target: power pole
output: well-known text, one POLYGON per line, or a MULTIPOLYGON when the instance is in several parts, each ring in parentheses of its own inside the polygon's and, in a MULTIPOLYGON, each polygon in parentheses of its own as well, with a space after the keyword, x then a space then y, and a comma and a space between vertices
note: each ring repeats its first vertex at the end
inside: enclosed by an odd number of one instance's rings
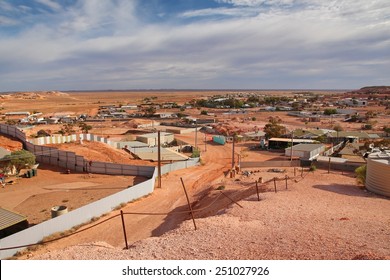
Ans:
POLYGON ((207 149, 207 136, 205 131, 204 133, 204 146, 205 150, 204 150, 206 153, 207 149))
POLYGON ((235 152, 235 136, 233 136, 232 149, 232 169, 234 169, 235 163, 235 156, 234 158, 235 152))
POLYGON ((197 119, 195 122, 195 149, 197 149, 197 119))
POLYGON ((293 157, 293 129, 291 132, 291 151, 290 160, 292 163, 293 157))
POLYGON ((162 188, 161 179, 161 140, 160 131, 156 132, 158 133, 158 187, 161 188, 162 188))

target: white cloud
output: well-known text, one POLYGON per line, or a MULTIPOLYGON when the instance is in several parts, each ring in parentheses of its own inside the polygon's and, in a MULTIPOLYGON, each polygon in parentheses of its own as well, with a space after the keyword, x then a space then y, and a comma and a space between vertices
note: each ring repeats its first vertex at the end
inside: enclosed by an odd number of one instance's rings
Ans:
POLYGON ((216 2, 221 3, 231 4, 235 6, 244 6, 255 7, 260 6, 265 4, 266 5, 291 5, 295 2, 297 1, 293 0, 216 0, 216 2))
POLYGON ((62 6, 58 3, 54 1, 50 0, 36 0, 34 1, 45 6, 55 11, 58 11, 62 9, 62 6))
POLYGON ((2 25, 7 26, 18 25, 19 23, 20 22, 12 18, 0 15, 0 28, 2 25))

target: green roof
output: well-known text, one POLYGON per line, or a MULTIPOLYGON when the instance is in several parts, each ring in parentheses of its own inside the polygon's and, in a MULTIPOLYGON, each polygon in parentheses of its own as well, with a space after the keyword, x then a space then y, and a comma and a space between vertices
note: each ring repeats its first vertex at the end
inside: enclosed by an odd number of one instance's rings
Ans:
POLYGON ((329 134, 331 138, 332 137, 344 138, 347 137, 356 137, 366 139, 370 138, 370 137, 366 132, 352 131, 340 131, 338 132, 334 132, 329 134))

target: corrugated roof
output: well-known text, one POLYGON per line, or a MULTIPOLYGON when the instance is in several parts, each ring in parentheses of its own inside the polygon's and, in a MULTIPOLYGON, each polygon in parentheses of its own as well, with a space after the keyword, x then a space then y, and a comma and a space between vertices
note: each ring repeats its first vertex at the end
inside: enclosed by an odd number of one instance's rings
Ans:
MULTIPOLYGON (((138 135, 139 137, 150 138, 156 138, 158 137, 158 133, 147 133, 149 134, 138 135)), ((160 134, 161 137, 173 135, 172 133, 162 132, 160 134)))
POLYGON ((149 146, 149 145, 143 142, 137 141, 123 141, 121 142, 117 142, 119 147, 120 148, 124 148, 126 146, 129 148, 147 147, 149 146))
MULTIPOLYGON (((140 159, 145 160, 158 161, 158 149, 157 147, 153 147, 151 148, 143 148, 135 149, 134 152, 140 159)), ((170 160, 174 161, 178 161, 187 160, 188 158, 187 156, 166 148, 161 148, 161 160, 166 161, 170 161, 170 160)))
POLYGON ((370 138, 368 134, 366 132, 352 131, 340 131, 337 133, 338 132, 329 133, 330 137, 336 137, 340 138, 351 137, 356 137, 366 139, 370 138))
MULTIPOLYGON (((308 143, 310 144, 300 144, 293 146, 293 151, 312 151, 322 147, 325 147, 325 145, 321 144, 312 144, 308 143)), ((285 149, 287 150, 291 150, 291 147, 289 147, 285 149)))
POLYGON ((24 216, 15 212, 10 211, 3 208, 0 208, 0 230, 2 230, 23 221, 27 220, 28 219, 24 216))
MULTIPOLYGON (((315 140, 307 139, 298 139, 294 138, 293 141, 293 143, 312 143, 316 142, 315 140)), ((272 138, 268 140, 271 141, 286 142, 290 143, 291 142, 291 138, 272 138)))

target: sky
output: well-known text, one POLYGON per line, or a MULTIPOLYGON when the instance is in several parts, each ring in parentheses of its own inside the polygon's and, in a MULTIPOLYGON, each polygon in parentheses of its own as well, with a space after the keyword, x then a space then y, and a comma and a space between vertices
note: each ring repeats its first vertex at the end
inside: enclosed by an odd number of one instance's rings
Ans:
POLYGON ((0 92, 48 90, 167 89, 353 89, 373 85, 390 85, 390 0, 384 0, 152 0, 0 0, 0 92))

